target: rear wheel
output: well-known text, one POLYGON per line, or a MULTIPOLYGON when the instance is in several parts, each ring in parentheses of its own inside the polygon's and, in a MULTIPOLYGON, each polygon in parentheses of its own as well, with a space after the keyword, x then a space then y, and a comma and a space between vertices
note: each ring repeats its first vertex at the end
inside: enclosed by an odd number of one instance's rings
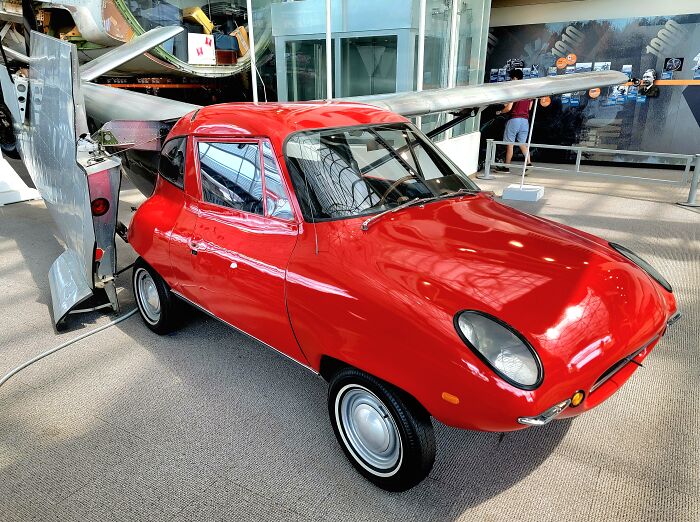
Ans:
POLYGON ((389 385, 370 375, 353 368, 341 369, 332 379, 329 390, 328 406, 330 417, 337 439, 350 461, 361 474, 381 488, 392 491, 404 491, 416 485, 426 477, 432 468, 435 455, 435 446, 433 428, 428 414, 415 400, 389 385))
POLYGON ((132 280, 134 293, 141 317, 147 326, 153 331, 159 334, 165 334, 175 329, 176 302, 166 282, 144 261, 139 257, 134 266, 132 280))

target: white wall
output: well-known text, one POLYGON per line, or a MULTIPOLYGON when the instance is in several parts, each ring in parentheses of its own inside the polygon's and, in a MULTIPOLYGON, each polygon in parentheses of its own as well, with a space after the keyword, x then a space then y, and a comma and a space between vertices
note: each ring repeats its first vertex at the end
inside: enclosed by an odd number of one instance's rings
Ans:
POLYGON ((492 8, 491 13, 490 26, 494 27, 568 21, 644 17, 700 13, 700 0, 580 0, 554 3, 545 3, 533 5, 524 5, 492 8))
POLYGON ((453 138, 435 143, 465 174, 471 174, 478 171, 478 163, 480 139, 480 132, 476 131, 453 138))

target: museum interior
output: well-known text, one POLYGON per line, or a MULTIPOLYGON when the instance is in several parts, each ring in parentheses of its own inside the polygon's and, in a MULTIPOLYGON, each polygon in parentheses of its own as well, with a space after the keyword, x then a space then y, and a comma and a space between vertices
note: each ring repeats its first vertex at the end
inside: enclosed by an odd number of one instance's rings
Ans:
POLYGON ((700 507, 700 4, 695 0, 664 2, 577 0, 7 0, 0 3, 0 380, 0 521, 473 521, 699 521, 700 507))

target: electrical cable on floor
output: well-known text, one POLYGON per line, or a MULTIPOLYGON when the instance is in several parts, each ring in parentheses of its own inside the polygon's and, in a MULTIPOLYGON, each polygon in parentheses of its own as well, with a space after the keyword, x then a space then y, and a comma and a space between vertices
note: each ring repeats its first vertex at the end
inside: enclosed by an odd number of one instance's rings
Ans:
POLYGON ((106 324, 82 334, 72 339, 33 358, 12 370, 0 379, 0 387, 6 383, 11 377, 32 364, 49 355, 54 353, 83 339, 117 324, 127 319, 135 314, 139 309, 135 308, 129 312, 106 324))

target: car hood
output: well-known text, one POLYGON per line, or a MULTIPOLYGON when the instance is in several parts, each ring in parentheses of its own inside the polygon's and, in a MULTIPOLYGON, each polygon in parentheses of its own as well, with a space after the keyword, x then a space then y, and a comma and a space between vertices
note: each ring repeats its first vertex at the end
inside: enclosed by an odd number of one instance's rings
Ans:
POLYGON ((347 242, 355 248, 362 244, 365 256, 364 267, 369 259, 375 270, 374 279, 390 288, 403 287, 413 307, 419 302, 434 313, 436 308, 451 317, 461 310, 478 310, 493 315, 519 330, 543 356, 556 358, 566 365, 607 352, 623 356, 659 333, 668 318, 667 301, 661 292, 666 292, 643 271, 625 259, 599 239, 547 220, 522 213, 481 194, 431 203, 422 207, 413 207, 381 217, 362 232, 354 221, 352 235, 358 240, 347 242))

